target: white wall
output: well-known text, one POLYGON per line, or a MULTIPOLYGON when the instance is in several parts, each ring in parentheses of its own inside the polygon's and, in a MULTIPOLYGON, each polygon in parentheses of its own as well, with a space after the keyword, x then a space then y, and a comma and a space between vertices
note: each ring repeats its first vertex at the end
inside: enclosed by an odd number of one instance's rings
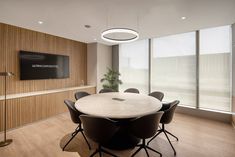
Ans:
POLYGON ((92 85, 96 86, 97 82, 96 79, 97 81, 97 45, 96 43, 92 43, 87 45, 87 83, 88 85, 92 85))
POLYGON ((101 88, 102 90, 102 85, 100 81, 103 76, 107 71, 107 68, 112 68, 112 48, 113 47, 98 43, 89 43, 87 49, 88 53, 87 54, 87 84, 90 85, 95 85, 96 87, 96 91, 98 92, 101 88))
POLYGON ((98 43, 97 46, 97 91, 101 90, 102 89, 102 85, 100 81, 103 77, 106 72, 107 72, 107 68, 112 68, 112 47, 110 46, 105 45, 101 44, 98 43))

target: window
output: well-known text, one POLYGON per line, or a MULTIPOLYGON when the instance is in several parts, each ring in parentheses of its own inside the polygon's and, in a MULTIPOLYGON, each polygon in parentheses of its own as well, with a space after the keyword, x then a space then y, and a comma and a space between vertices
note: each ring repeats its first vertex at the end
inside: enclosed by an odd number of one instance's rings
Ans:
POLYGON ((231 26, 222 26, 219 27, 204 29, 198 31, 151 39, 151 49, 149 49, 149 40, 143 40, 120 45, 119 62, 119 66, 122 80, 124 84, 120 86, 121 91, 131 87, 140 89, 141 93, 148 93, 150 87, 150 91, 161 91, 164 93, 164 97, 163 101, 167 101, 180 100, 180 105, 203 109, 230 112, 231 110, 231 77, 232 65, 231 61, 232 43, 232 30, 231 26), (151 58, 151 64, 149 64, 149 59, 151 58), (148 57, 150 53, 152 57, 148 57), (149 68, 151 70, 149 76, 149 68), (199 36, 196 35, 197 32, 199 36))
POLYGON ((189 106, 194 106, 195 108, 196 102, 196 63, 195 40, 195 32, 186 33, 153 39, 153 46, 151 74, 152 78, 151 79, 151 91, 160 91, 164 92, 164 100, 162 101, 167 101, 180 100, 181 104, 189 106))
POLYGON ((131 42, 133 43, 120 44, 119 49, 119 72, 121 73, 121 77, 120 78, 123 82, 123 83, 119 88, 120 91, 124 91, 125 89, 133 87, 139 89, 141 93, 148 93, 148 86, 149 74, 148 70, 149 64, 148 59, 149 61, 149 55, 148 40, 139 40, 141 41, 131 42))
POLYGON ((231 26, 223 26, 214 28, 200 30, 200 63, 199 68, 200 66, 199 82, 200 92, 199 90, 200 96, 199 95, 200 100, 199 107, 202 108, 217 110, 226 111, 230 111, 230 107, 231 81, 231 42, 232 44, 231 37, 231 26))

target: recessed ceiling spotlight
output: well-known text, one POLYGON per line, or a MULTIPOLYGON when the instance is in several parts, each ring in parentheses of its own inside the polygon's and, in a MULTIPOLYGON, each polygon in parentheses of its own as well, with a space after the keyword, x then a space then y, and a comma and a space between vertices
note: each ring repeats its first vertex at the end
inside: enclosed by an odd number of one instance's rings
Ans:
POLYGON ((91 26, 89 25, 84 25, 85 28, 91 28, 91 26))
POLYGON ((185 20, 187 18, 184 16, 180 18, 183 20, 185 20))
POLYGON ((43 24, 43 21, 38 21, 38 24, 43 24))
POLYGON ((98 39, 94 38, 94 42, 95 41, 98 39))

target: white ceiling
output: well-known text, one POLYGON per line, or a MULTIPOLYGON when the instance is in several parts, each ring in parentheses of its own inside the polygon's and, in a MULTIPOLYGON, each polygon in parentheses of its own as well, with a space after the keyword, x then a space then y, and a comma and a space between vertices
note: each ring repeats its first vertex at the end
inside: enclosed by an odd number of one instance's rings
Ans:
POLYGON ((112 27, 126 27, 136 29, 140 34, 140 39, 155 37, 185 32, 203 28, 225 25, 235 23, 235 0, 0 0, 0 22, 14 25, 67 38, 88 43, 93 42, 99 42, 107 44, 100 37, 100 33, 105 29, 112 27), (88 29, 83 26, 87 24, 92 26, 88 29), (42 25, 38 25, 38 21, 44 21, 42 25), (181 20, 182 15, 186 17, 186 20, 181 20))

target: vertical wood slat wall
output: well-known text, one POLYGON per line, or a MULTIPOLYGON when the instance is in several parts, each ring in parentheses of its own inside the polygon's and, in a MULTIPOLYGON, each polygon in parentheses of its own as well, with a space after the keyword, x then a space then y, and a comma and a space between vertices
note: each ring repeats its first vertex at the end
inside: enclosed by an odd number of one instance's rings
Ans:
MULTIPOLYGON (((5 71, 5 65, 8 72, 13 72, 16 76, 8 77, 7 86, 7 94, 13 94, 47 90, 81 86, 82 80, 86 83, 87 69, 87 45, 88 44, 51 35, 30 30, 18 27, 0 23, 0 72, 5 71), (70 77, 65 79, 56 79, 34 80, 20 80, 19 55, 20 50, 45 53, 67 55, 70 57, 70 77)), ((36 96, 8 100, 7 111, 8 115, 8 119, 7 123, 9 129, 44 118, 67 111, 63 103, 64 98, 71 98, 71 91, 65 92, 36 96)), ((3 122, 3 101, 0 101, 0 131, 2 130, 3 122)), ((0 95, 4 95, 4 77, 0 77, 0 95)), ((86 89, 93 93, 93 89, 86 89)))
MULTIPOLYGON (((74 97, 74 93, 78 91, 86 91, 91 94, 95 93, 96 89, 90 87, 88 88, 71 91, 47 94, 35 96, 31 96, 27 97, 11 99, 7 100, 7 128, 9 129, 14 128, 30 123, 43 119, 68 111, 66 106, 64 103, 64 99, 69 99, 75 101, 74 97)), ((1 113, 0 118, 1 118, 0 122, 0 132, 3 131, 3 113, 3 108, 4 100, 0 101, 0 109, 1 113)))
MULTIPOLYGON (((23 93, 36 91, 40 91, 52 89, 56 89, 70 87, 75 87, 81 85, 83 79, 86 84, 86 74, 87 48, 87 44, 63 38, 50 35, 13 26, 0 23, 0 70, 4 72, 5 62, 7 67, 7 71, 13 72, 16 75, 8 78, 8 85, 7 83, 8 90, 8 94, 23 93), (19 57, 19 51, 21 50, 46 53, 55 54, 68 55, 70 60, 70 77, 67 79, 58 79, 36 80, 20 80, 19 57), (6 63, 5 60, 5 53, 6 55, 6 63)), ((0 77, 1 86, 0 95, 4 95, 3 84, 4 80, 0 77)))

